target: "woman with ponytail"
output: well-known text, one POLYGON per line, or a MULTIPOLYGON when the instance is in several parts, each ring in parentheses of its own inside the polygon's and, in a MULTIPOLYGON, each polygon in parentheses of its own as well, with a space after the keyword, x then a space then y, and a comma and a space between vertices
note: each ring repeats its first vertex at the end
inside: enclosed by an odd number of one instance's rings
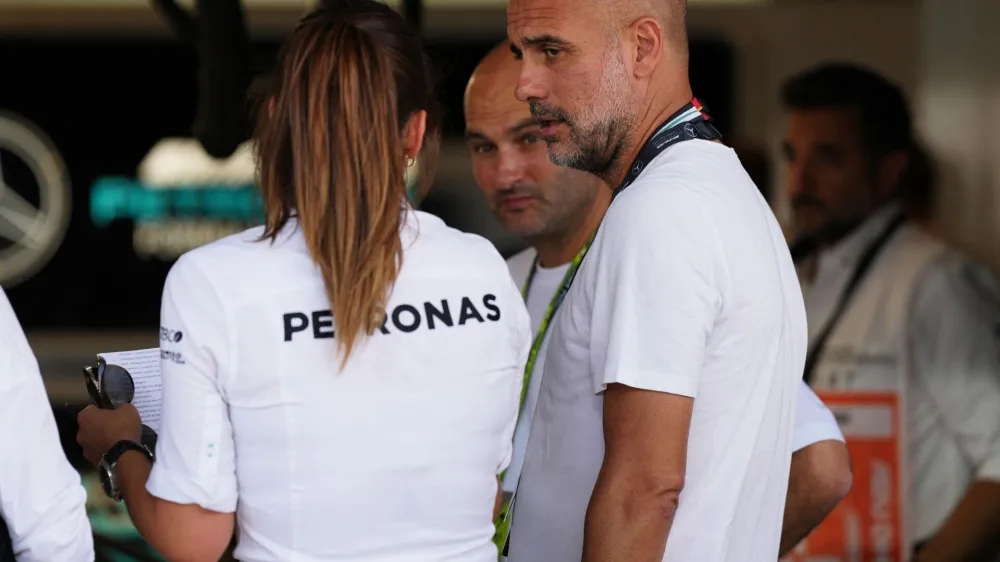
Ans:
POLYGON ((139 440, 139 418, 132 407, 82 413, 79 438, 89 459, 108 462, 137 529, 169 560, 218 560, 238 524, 237 560, 495 562, 493 518, 498 498, 497 476, 508 464, 530 334, 529 319, 502 258, 487 240, 453 230, 434 217, 414 210, 407 198, 406 171, 420 157, 422 178, 431 180, 438 151, 440 117, 423 48, 398 14, 375 0, 341 0, 310 14, 299 24, 283 52, 255 132, 266 225, 190 251, 173 266, 165 285, 161 314, 163 409, 154 464, 127 443, 139 440))

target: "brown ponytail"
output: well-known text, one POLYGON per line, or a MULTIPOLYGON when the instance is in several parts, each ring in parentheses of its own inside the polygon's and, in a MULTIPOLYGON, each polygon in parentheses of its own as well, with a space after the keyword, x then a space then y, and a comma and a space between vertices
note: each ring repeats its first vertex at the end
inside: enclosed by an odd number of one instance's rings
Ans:
POLYGON ((266 217, 264 239, 274 240, 292 218, 297 218, 311 256, 321 273, 334 316, 338 348, 345 363, 359 336, 371 334, 384 323, 386 304, 402 263, 400 231, 404 211, 406 159, 403 146, 403 131, 410 116, 419 110, 428 110, 428 147, 421 165, 433 173, 434 158, 438 136, 438 119, 425 58, 419 43, 394 11, 374 0, 346 0, 331 8, 316 10, 302 21, 280 57, 277 90, 260 115, 256 134, 260 180, 266 217))

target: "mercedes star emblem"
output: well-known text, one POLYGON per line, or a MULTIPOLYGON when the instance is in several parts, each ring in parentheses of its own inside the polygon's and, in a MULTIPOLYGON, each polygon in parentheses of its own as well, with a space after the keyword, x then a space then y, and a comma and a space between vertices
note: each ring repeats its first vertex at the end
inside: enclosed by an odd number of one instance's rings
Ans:
POLYGON ((71 192, 68 172, 55 146, 45 133, 27 119, 10 112, 0 111, 0 286, 10 287, 28 279, 45 266, 60 246, 68 226, 71 208, 71 192))

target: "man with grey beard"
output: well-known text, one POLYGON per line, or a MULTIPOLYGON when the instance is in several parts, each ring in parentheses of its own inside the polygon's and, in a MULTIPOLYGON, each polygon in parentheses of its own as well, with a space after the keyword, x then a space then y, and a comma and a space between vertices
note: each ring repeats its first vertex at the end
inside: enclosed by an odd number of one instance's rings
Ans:
POLYGON ((803 302, 789 250, 771 210, 730 149, 719 143, 720 136, 688 85, 685 4, 682 0, 509 0, 508 37, 520 63, 515 95, 530 105, 552 162, 595 174, 616 190, 597 234, 584 245, 555 294, 553 325, 523 468, 513 501, 513 525, 506 549, 512 562, 616 562, 777 560, 793 441, 796 399, 806 352, 806 329, 803 302))

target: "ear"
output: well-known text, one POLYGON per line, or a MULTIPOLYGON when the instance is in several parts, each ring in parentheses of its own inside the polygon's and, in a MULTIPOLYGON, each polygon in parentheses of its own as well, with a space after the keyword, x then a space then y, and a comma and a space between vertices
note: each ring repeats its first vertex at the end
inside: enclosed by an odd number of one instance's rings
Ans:
POLYGON ((404 156, 408 158, 416 158, 422 148, 427 122, 427 112, 424 110, 420 110, 410 115, 405 127, 403 143, 405 152, 404 156))
POLYGON ((646 78, 653 73, 663 55, 663 29, 659 22, 654 18, 646 16, 638 19, 629 27, 630 35, 634 42, 633 50, 631 54, 633 71, 636 78, 646 78))
POLYGON ((910 163, 909 155, 905 151, 899 150, 891 153, 882 158, 877 171, 877 186, 880 194, 887 197, 892 195, 898 188, 910 163))

